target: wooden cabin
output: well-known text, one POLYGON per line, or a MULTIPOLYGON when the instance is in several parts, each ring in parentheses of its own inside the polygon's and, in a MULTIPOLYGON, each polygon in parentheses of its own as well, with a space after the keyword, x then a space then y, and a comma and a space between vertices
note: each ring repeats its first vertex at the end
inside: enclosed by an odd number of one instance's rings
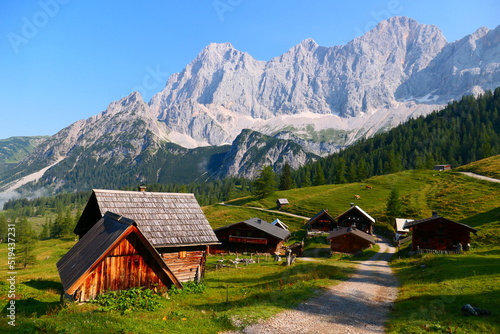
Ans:
POLYGON ((442 171, 451 170, 452 168, 451 164, 444 164, 440 165, 434 165, 433 169, 438 171, 442 171))
POLYGON ((277 199, 276 203, 277 205, 277 209, 280 209, 285 206, 289 204, 289 203, 288 199, 284 198, 280 198, 282 199, 277 199))
POLYGON ((376 220, 359 207, 353 204, 352 203, 350 208, 335 218, 337 222, 339 227, 349 227, 353 226, 357 229, 369 234, 373 234, 373 225, 376 220))
POLYGON ((165 193, 141 191, 126 191, 102 190, 94 189, 92 194, 80 218, 74 231, 81 238, 102 218, 105 212, 110 211, 134 220, 143 234, 158 252, 175 275, 182 282, 201 279, 204 274, 206 256, 209 246, 219 244, 218 240, 193 194, 181 193, 165 193))
POLYGON ((405 224, 408 222, 414 221, 412 219, 398 218, 396 218, 395 220, 394 227, 393 225, 396 234, 398 234, 402 236, 406 235, 409 233, 409 229, 407 228, 405 228, 405 224))
POLYGON ((333 217, 328 213, 328 210, 321 210, 320 212, 310 219, 307 223, 307 228, 308 232, 328 232, 338 227, 337 223, 333 217))
POLYGON ((215 230, 214 231, 222 245, 216 247, 216 253, 227 252, 240 252, 275 253, 279 253, 283 244, 291 235, 289 231, 271 224, 259 218, 254 218, 222 227, 215 230))
POLYGON ((274 220, 271 224, 278 227, 283 229, 285 230, 289 230, 289 229, 288 225, 287 225, 277 218, 277 219, 274 220))
POLYGON ((468 250, 471 239, 470 232, 476 234, 477 230, 467 225, 444 218, 435 213, 431 216, 433 217, 407 222, 404 227, 412 230, 412 250, 415 251, 418 249, 427 249, 448 251, 452 251, 460 249, 468 250))
POLYGON ((170 288, 173 284, 179 288, 183 286, 165 263, 159 254, 137 227, 136 223, 132 220, 107 211, 102 218, 57 262, 57 266, 66 298, 80 302, 88 301, 107 291, 125 290, 134 287, 141 287, 153 289, 170 288))
POLYGON ((372 247, 376 243, 375 239, 372 235, 358 229, 354 227, 341 227, 336 230, 331 232, 327 238, 327 240, 330 240, 331 248, 332 252, 354 253, 364 249, 372 247))

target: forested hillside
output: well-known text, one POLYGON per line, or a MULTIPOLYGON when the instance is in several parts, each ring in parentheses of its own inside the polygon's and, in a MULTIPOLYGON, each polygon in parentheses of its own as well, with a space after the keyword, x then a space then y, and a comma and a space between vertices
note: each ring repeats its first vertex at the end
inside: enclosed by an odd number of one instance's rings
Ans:
POLYGON ((489 157, 500 153, 500 87, 493 92, 490 91, 479 97, 465 96, 459 101, 454 101, 442 110, 433 113, 427 116, 411 120, 387 132, 379 134, 369 139, 362 140, 340 152, 323 159, 315 163, 307 165, 292 173, 292 177, 298 187, 302 186, 351 182, 362 180, 375 175, 381 175, 411 169, 424 169, 431 168, 436 164, 450 164, 455 167, 489 157))

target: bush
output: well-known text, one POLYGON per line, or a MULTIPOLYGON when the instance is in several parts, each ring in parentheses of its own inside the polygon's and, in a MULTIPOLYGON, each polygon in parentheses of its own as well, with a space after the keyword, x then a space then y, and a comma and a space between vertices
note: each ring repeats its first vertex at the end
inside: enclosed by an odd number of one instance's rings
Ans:
POLYGON ((158 309, 160 305, 160 296, 151 290, 149 289, 143 289, 138 287, 136 288, 132 288, 128 290, 114 291, 110 291, 97 296, 91 303, 97 304, 101 307, 97 310, 102 311, 120 311, 123 315, 135 311, 154 311, 158 309))
POLYGON ((187 294, 191 294, 202 293, 205 291, 206 287, 203 283, 197 283, 193 281, 191 281, 183 283, 183 287, 184 288, 180 289, 174 286, 169 290, 169 294, 174 295, 187 294))

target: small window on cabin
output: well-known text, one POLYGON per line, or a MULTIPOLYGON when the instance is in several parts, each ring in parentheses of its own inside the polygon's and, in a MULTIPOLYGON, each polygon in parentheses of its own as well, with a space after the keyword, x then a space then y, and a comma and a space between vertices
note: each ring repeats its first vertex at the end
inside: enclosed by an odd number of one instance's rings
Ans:
POLYGON ((186 256, 186 251, 179 251, 179 258, 185 258, 186 256))

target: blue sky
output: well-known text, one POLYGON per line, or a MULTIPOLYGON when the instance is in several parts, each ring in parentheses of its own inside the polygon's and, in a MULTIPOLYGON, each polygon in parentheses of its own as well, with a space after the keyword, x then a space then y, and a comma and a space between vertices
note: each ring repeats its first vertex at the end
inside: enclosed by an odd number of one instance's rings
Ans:
POLYGON ((170 75, 180 71, 210 42, 231 42, 237 49, 250 53, 255 59, 266 60, 278 56, 306 38, 312 38, 322 46, 343 45, 374 27, 376 23, 391 16, 409 16, 421 23, 438 25, 449 42, 463 37, 483 26, 493 29, 500 23, 500 3, 496 0, 455 1, 401 0, 367 1, 229 0, 148 0, 142 1, 120 0, 99 1, 93 0, 9 0, 0 2, 0 139, 16 136, 51 135, 78 120, 87 118, 104 110, 110 102, 120 99, 135 90, 139 90, 147 101, 162 88, 170 75))

